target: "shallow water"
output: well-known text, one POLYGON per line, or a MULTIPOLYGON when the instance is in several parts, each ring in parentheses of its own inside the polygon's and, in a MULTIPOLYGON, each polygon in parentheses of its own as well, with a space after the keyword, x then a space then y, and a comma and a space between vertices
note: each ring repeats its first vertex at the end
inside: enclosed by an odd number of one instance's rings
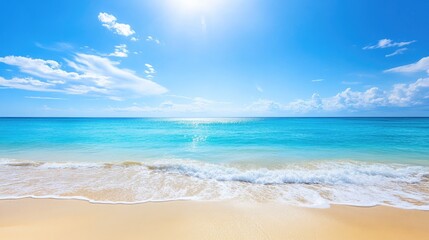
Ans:
POLYGON ((183 199, 211 200, 234 199, 245 201, 273 201, 312 207, 326 207, 332 204, 345 204, 361 206, 386 205, 403 208, 429 209, 429 118, 212 118, 190 119, 88 118, 0 118, 0 198, 10 198, 27 196, 80 198, 101 202, 138 202, 183 199))

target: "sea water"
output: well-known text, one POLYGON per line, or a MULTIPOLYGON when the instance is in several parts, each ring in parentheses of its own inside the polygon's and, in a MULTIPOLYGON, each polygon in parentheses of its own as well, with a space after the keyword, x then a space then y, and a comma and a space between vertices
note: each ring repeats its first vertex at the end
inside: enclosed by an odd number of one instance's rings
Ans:
POLYGON ((230 200, 262 202, 276 202, 309 207, 327 207, 333 204, 344 204, 360 206, 384 205, 402 208, 429 210, 429 118, 181 118, 0 118, 0 198, 47 197, 84 199, 94 202, 127 203, 174 200, 230 200))

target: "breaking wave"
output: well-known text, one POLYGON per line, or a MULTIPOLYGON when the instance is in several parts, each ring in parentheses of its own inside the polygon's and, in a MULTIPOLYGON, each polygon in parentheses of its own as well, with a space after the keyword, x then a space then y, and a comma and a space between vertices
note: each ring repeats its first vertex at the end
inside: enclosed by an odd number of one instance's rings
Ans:
POLYGON ((359 206, 385 205, 400 208, 429 210, 429 167, 425 166, 385 163, 373 163, 350 161, 308 162, 301 164, 287 164, 270 168, 253 166, 218 164, 213 164, 187 160, 170 160, 147 162, 94 163, 74 162, 38 162, 4 159, 0 160, 0 198, 41 197, 50 197, 84 199, 92 202, 115 203, 133 203, 151 201, 190 200, 231 200, 266 202, 282 202, 294 205, 313 207, 327 207, 332 204, 343 204, 359 206))

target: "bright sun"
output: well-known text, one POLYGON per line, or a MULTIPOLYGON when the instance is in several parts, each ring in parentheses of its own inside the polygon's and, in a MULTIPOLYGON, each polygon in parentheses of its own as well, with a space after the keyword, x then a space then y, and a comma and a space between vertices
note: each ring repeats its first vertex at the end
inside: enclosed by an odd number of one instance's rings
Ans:
POLYGON ((209 25, 212 26, 211 24, 215 21, 214 19, 220 20, 219 19, 224 14, 222 14, 225 9, 232 7, 230 2, 228 2, 232 0, 167 0, 162 3, 165 3, 163 7, 167 10, 167 21, 169 21, 169 24, 172 29, 184 29, 190 33, 194 34, 196 29, 199 28, 202 32, 206 32, 209 25))
POLYGON ((200 0, 182 0, 180 1, 183 9, 190 11, 200 11, 205 7, 205 3, 208 1, 200 0))
POLYGON ((173 8, 183 13, 197 13, 202 14, 206 13, 211 12, 220 4, 221 0, 171 0, 170 3, 173 8))

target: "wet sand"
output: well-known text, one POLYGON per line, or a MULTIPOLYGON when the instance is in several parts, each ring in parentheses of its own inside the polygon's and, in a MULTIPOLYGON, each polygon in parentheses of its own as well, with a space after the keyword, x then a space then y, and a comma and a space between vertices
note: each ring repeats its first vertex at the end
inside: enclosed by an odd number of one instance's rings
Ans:
POLYGON ((0 239, 8 240, 19 239, 45 240, 54 239, 70 240, 81 239, 193 239, 197 240, 208 239, 277 239, 281 240, 290 239, 429 239, 429 211, 406 210, 387 207, 368 207, 334 206, 328 209, 320 209, 296 207, 281 204, 261 203, 215 202, 181 201, 137 204, 129 205, 92 204, 88 202, 74 200, 34 199, 22 199, 18 200, 0 200, 0 239))

